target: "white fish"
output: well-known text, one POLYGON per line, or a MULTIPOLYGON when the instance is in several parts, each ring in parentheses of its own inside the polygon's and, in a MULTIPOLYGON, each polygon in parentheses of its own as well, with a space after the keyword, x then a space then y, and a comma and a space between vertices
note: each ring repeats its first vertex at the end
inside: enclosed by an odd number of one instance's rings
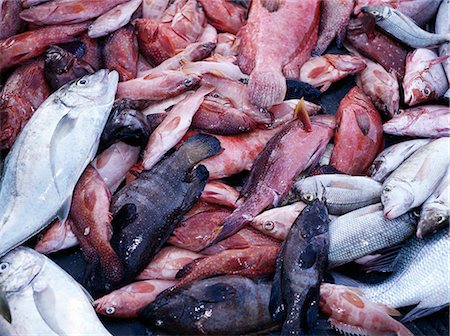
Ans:
POLYGON ((431 195, 445 174, 450 163, 450 138, 439 138, 420 148, 403 163, 388 177, 384 183, 381 198, 384 208, 384 214, 386 218, 391 219, 395 218, 420 205, 431 195))
POLYGON ((93 74, 85 76, 74 82, 67 84, 51 95, 36 111, 18 137, 6 159, 0 187, 0 255, 4 254, 41 230, 57 217, 64 221, 69 213, 72 194, 76 183, 86 167, 95 155, 101 134, 106 122, 113 103, 118 81, 118 75, 116 71, 101 70, 93 74))
POLYGON ((92 306, 90 298, 83 288, 68 274, 50 259, 31 249, 24 247, 19 247, 0 259, 0 289, 4 294, 10 308, 12 325, 19 335, 43 335, 50 336, 63 335, 92 336, 111 335, 100 322, 92 306))

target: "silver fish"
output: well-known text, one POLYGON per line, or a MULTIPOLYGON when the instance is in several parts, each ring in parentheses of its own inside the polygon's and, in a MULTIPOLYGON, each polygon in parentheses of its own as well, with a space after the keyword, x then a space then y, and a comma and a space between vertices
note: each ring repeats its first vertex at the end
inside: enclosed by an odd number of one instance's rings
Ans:
POLYGON ((421 147, 429 143, 432 139, 418 139, 401 142, 391 146, 382 151, 375 159, 372 165, 369 169, 369 171, 371 178, 379 182, 383 182, 387 178, 389 174, 397 168, 402 163, 416 151, 421 147))
POLYGON ((323 192, 325 196, 327 206, 329 213, 336 215, 341 215, 346 213, 366 206, 372 204, 379 203, 382 189, 382 185, 378 182, 368 177, 362 176, 353 176, 342 174, 327 174, 323 175, 310 176, 295 183, 294 188, 299 193, 302 200, 308 202, 315 199, 319 192, 323 192))
POLYGON ((376 24, 384 30, 406 44, 414 48, 423 48, 440 44, 445 42, 450 41, 450 34, 447 33, 443 34, 436 34, 430 33, 422 29, 410 18, 399 11, 387 6, 367 6, 362 8, 363 12, 372 15, 376 20, 376 24))
POLYGON ((450 33, 450 19, 449 15, 450 11, 450 0, 443 0, 441 3, 436 16, 435 25, 435 33, 438 34, 446 34, 450 33))
POLYGON ((404 316, 401 322, 406 322, 432 313, 442 308, 450 302, 450 296, 448 288, 450 281, 450 272, 448 260, 448 252, 450 248, 450 237, 446 229, 423 239, 413 238, 402 248, 397 258, 393 269, 393 273, 385 280, 379 283, 370 285, 366 284, 358 286, 365 294, 369 300, 387 305, 393 308, 403 307, 418 304, 414 309, 404 316))
POLYGON ((330 143, 329 143, 326 148, 319 160, 319 166, 328 165, 330 164, 330 160, 332 152, 334 148, 334 144, 330 143))
POLYGON ((43 255, 31 249, 24 247, 18 247, 0 259, 0 288, 5 294, 11 308, 12 320, 12 325, 19 335, 44 335, 48 336, 65 335, 111 335, 100 322, 92 306, 90 298, 83 288, 68 274, 55 263, 43 255))
MULTIPOLYGON (((450 43, 444 43, 439 47, 439 51, 438 52, 440 57, 450 56, 450 43)), ((442 63, 447 79, 447 81, 450 88, 450 57, 442 63)), ((444 95, 447 99, 450 99, 450 89, 448 89, 444 95)))
POLYGON ((383 184, 383 189, 381 199, 384 209, 384 214, 386 218, 391 219, 395 218, 420 205, 430 196, 446 173, 450 162, 450 138, 439 138, 422 147, 415 152, 390 175, 383 184))
POLYGON ((352 261, 384 248, 390 247, 399 243, 411 236, 415 232, 417 220, 412 213, 405 214, 393 220, 386 219, 383 215, 383 206, 379 203, 362 208, 341 216, 330 224, 329 229, 330 242, 329 257, 329 269, 352 261))
POLYGON ((417 232, 417 237, 421 238, 425 235, 430 233, 440 228, 443 228, 449 225, 450 207, 450 167, 438 187, 433 193, 425 202, 422 207, 417 232))
POLYGON ((63 221, 67 218, 70 207, 72 194, 77 181, 90 161, 94 158, 102 131, 104 127, 113 103, 118 81, 118 75, 116 71, 101 70, 93 74, 85 76, 62 87, 41 104, 19 135, 6 159, 0 187, 0 256, 17 246, 41 230, 56 217, 63 221))

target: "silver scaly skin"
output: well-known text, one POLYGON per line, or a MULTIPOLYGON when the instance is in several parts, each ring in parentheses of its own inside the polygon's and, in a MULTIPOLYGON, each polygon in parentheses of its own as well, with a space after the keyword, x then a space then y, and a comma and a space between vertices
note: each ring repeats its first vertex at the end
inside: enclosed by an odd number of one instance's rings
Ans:
POLYGON ((116 71, 101 70, 93 74, 85 76, 62 87, 50 96, 35 112, 16 140, 5 161, 0 188, 0 256, 22 243, 41 230, 57 217, 63 220, 67 217, 70 207, 72 194, 76 183, 87 165, 94 157, 97 150, 99 140, 113 103, 118 81, 118 75, 116 71))

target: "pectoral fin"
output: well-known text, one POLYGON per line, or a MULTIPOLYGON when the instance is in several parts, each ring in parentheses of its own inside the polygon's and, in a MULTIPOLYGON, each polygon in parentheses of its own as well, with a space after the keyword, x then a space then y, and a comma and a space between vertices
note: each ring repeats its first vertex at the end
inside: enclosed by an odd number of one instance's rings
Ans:
POLYGON ((7 300, 3 292, 1 290, 0 293, 0 314, 4 319, 10 323, 12 321, 10 308, 7 300))

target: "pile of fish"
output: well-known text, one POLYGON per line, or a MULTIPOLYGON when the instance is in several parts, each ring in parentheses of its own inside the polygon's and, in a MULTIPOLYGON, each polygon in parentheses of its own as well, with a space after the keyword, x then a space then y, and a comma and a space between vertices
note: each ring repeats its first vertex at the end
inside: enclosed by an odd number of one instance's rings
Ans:
POLYGON ((413 334, 402 324, 449 306, 449 251, 450 109, 448 105, 450 70, 450 0, 240 0, 0 0, 0 150, 4 156, 0 186, 0 335, 110 335, 96 314, 125 319, 138 319, 152 329, 169 334, 243 334, 276 331, 291 335, 313 334, 320 316, 327 316, 330 327, 347 334, 366 335, 393 333, 404 336, 413 334), (80 284, 46 256, 79 245, 86 264, 80 284), (325 110, 319 103, 324 91, 333 92, 348 75, 356 82, 341 100, 336 111, 325 110), (370 272, 384 273, 382 282, 366 283, 348 277, 370 272), (334 39, 340 54, 327 53, 334 39), (400 322, 398 308, 410 307, 400 322))

